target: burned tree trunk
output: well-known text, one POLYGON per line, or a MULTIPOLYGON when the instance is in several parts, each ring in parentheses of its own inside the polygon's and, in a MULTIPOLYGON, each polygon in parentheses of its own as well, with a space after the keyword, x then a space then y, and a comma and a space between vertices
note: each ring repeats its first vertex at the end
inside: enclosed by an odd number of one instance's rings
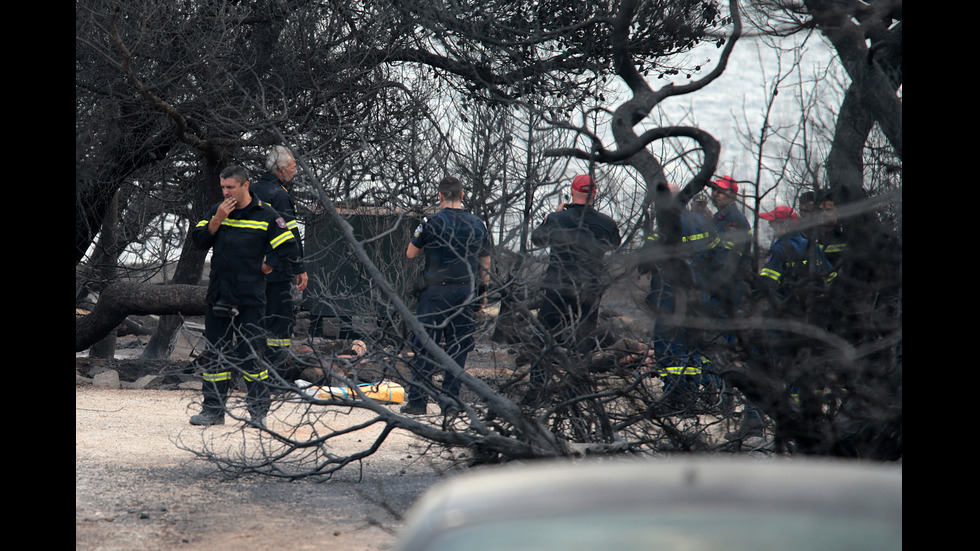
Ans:
POLYGON ((111 332, 130 315, 142 315, 151 314, 166 315, 170 314, 203 315, 205 311, 206 288, 194 285, 156 285, 146 284, 116 283, 107 287, 100 296, 99 300, 90 314, 76 320, 76 352, 87 349, 111 332))
MULTIPOLYGON (((215 185, 219 178, 220 169, 227 163, 227 159, 220 151, 210 150, 203 155, 203 174, 196 182, 194 188, 193 214, 183 248, 171 284, 195 285, 199 283, 206 264, 207 252, 193 245, 191 236, 195 223, 205 217, 208 207, 222 200, 219 186, 215 185)), ((170 315, 162 317, 155 333, 145 347, 141 356, 142 359, 166 359, 171 355, 178 332, 183 322, 180 317, 170 315)))

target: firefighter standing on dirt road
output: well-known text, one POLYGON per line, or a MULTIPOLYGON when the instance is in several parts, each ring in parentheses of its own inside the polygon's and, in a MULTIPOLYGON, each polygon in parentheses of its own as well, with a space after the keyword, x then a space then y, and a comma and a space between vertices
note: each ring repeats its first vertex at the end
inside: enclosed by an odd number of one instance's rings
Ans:
MULTIPOLYGON (((265 355, 271 366, 284 377, 291 378, 284 371, 295 321, 291 285, 296 284, 297 291, 301 293, 305 290, 308 280, 305 264, 299 266, 300 273, 294 275, 287 270, 288 261, 280 258, 279 250, 271 248, 267 251, 266 262, 275 269, 266 276, 266 305, 265 328, 267 332, 265 355)), ((286 222, 287 226, 293 233, 299 249, 299 256, 303 256, 302 243, 297 221, 298 211, 286 188, 297 173, 296 161, 289 149, 283 146, 275 146, 265 159, 267 172, 250 185, 250 191, 254 196, 273 207, 286 222)))
MULTIPOLYGON (((474 348, 475 313, 485 302, 489 282, 490 252, 489 234, 482 220, 462 208, 462 183, 455 177, 446 177, 441 180, 438 187, 441 210, 425 219, 416 230, 406 252, 408 259, 425 254, 425 288, 419 298, 417 313, 420 322, 426 325, 428 336, 437 342, 444 341, 444 350, 464 369, 468 353, 474 348)), ((425 413, 431 379, 437 367, 422 346, 419 335, 413 335, 412 344, 416 355, 413 365, 413 384, 409 385, 407 403, 401 409, 402 413, 416 415, 425 413)), ((443 396, 437 397, 443 412, 447 415, 456 410, 461 385, 458 379, 446 371, 442 385, 443 396)))
POLYGON ((264 261, 270 246, 288 263, 287 270, 295 276, 299 271, 299 247, 285 220, 271 207, 250 193, 247 172, 239 166, 229 166, 220 173, 220 184, 225 200, 211 208, 207 217, 199 222, 191 234, 194 245, 203 250, 212 249, 211 267, 206 301, 205 336, 208 346, 207 362, 205 366, 202 413, 190 417, 190 424, 204 426, 224 424, 225 404, 232 376, 229 358, 239 363, 248 390, 246 401, 252 425, 263 427, 270 402, 269 390, 264 382, 269 373, 255 359, 265 343, 262 321, 265 311, 265 276, 274 269, 264 261))

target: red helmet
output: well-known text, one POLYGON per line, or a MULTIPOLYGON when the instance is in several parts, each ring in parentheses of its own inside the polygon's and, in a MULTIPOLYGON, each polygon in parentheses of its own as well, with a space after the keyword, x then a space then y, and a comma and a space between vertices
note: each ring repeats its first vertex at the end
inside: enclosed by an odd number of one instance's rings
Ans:
POLYGON ((730 176, 726 175, 717 180, 713 182, 714 186, 721 189, 730 189, 734 193, 738 193, 738 185, 736 181, 730 176))
POLYGON ((759 217, 770 221, 787 220, 796 220, 798 217, 797 213, 790 207, 786 206, 779 206, 772 210, 772 211, 760 213, 759 217))

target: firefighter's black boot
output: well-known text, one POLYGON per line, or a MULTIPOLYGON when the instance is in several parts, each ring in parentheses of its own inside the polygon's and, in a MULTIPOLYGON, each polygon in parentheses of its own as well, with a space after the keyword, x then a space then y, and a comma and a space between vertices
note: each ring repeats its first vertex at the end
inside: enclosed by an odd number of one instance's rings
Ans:
POLYGON ((225 424, 224 413, 224 404, 228 390, 230 373, 220 373, 216 374, 206 373, 202 388, 203 402, 202 413, 190 417, 190 424, 200 426, 221 425, 225 424))
POLYGON ((265 422, 266 416, 271 404, 271 395, 270 390, 264 379, 249 381, 248 377, 246 377, 247 394, 246 399, 247 408, 250 415, 250 425, 262 429, 266 428, 265 422))
POLYGON ((223 412, 204 411, 204 412, 195 415, 190 418, 190 424, 200 426, 224 425, 225 421, 223 412))

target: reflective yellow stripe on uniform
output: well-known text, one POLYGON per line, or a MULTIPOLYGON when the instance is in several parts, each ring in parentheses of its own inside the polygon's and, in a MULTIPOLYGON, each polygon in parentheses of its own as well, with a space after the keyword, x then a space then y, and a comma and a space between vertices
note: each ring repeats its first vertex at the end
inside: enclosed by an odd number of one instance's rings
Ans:
MULTIPOLYGON (((268 222, 236 219, 226 219, 220 224, 232 227, 255 229, 266 231, 268 228, 268 222)), ((208 225, 209 221, 207 218, 198 222, 196 226, 199 228, 208 225)))
POLYGON ((203 379, 208 382, 213 382, 226 381, 231 379, 231 371, 224 371, 226 372, 208 373, 203 373, 203 379))
POLYGON ((286 231, 281 234, 271 241, 270 243, 273 248, 276 248, 282 244, 289 240, 294 239, 294 234, 290 231, 286 231))
POLYGON ((243 371, 243 376, 246 381, 259 381, 264 380, 268 378, 268 370, 264 370, 258 373, 248 373, 243 371))
POLYGON ((287 338, 280 339, 272 338, 267 338, 266 341, 267 346, 276 347, 286 347, 291 346, 291 339, 287 338))
MULTIPOLYGON (((682 236, 682 242, 692 242, 708 238, 710 235, 709 231, 704 233, 682 236)), ((720 238, 716 237, 713 241, 707 245, 707 248, 714 248, 722 242, 720 238)), ((655 241, 659 240, 660 237, 658 233, 654 233, 653 235, 646 238, 648 240, 655 241)), ((726 246, 733 245, 730 243, 726 243, 726 246)))
POLYGON ((692 366, 671 366, 664 368, 667 375, 675 375, 679 376, 688 375, 700 375, 702 372, 701 368, 692 366))
POLYGON ((221 224, 225 226, 240 228, 255 229, 263 231, 268 231, 268 222, 264 221, 260 221, 239 219, 232 219, 226 218, 221 224))
MULTIPOLYGON (((723 243, 725 249, 729 250, 734 252, 740 256, 744 256, 744 252, 741 246, 737 245, 734 241, 725 240, 720 242, 723 243)), ((753 235, 753 231, 750 229, 746 232, 746 236, 750 237, 753 235)))
POLYGON ((768 268, 763 268, 760 274, 761 276, 768 277, 777 282, 780 280, 782 274, 775 270, 768 268))
POLYGON ((741 248, 736 246, 734 242, 728 241, 724 241, 724 248, 730 251, 732 251, 741 256, 744 254, 741 248))

